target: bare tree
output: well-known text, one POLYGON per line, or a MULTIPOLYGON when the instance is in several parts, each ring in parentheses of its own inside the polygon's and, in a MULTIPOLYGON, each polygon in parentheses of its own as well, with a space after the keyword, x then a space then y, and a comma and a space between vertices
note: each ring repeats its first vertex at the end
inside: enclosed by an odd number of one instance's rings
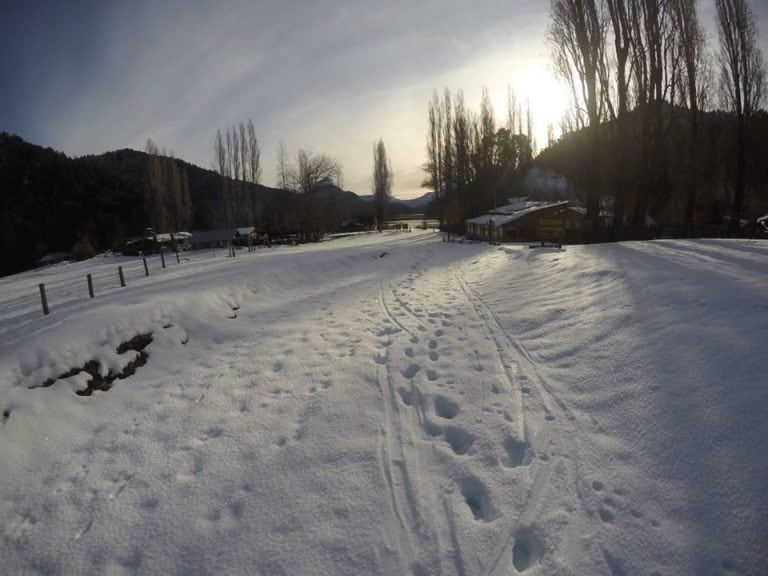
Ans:
POLYGON ((276 169, 277 180, 276 184, 279 189, 286 191, 289 189, 290 181, 290 169, 288 157, 284 141, 281 140, 278 145, 277 158, 277 171, 276 169))
POLYGON ((722 99, 724 104, 736 114, 736 169, 729 227, 731 233, 737 232, 740 226, 746 188, 750 135, 753 113, 757 111, 763 98, 765 87, 765 71, 762 53, 759 46, 757 23, 747 0, 716 0, 717 25, 720 48, 719 58, 722 99))
POLYGON ((149 196, 147 204, 151 225, 156 232, 178 231, 186 228, 191 222, 192 207, 186 174, 179 166, 172 154, 160 150, 152 140, 148 139, 146 143, 146 151, 149 156, 148 160, 149 182, 149 196))
POLYGON ((256 136, 253 121, 249 118, 247 125, 247 144, 248 156, 247 160, 248 170, 248 180, 253 183, 259 183, 261 178, 261 153, 257 137, 256 136))
POLYGON ((301 241, 305 242, 311 239, 318 240, 322 233, 317 224, 315 210, 316 198, 318 190, 323 183, 337 181, 341 175, 341 165, 336 159, 324 154, 313 154, 306 150, 302 149, 298 152, 296 165, 289 170, 289 179, 294 188, 302 194, 302 206, 300 222, 301 241))
POLYGON ((602 3, 597 0, 552 0, 551 5, 552 22, 549 31, 549 40, 553 50, 553 59, 557 72, 570 85, 574 102, 574 109, 577 125, 584 121, 582 109, 586 110, 591 151, 584 181, 587 203, 587 219, 592 222, 593 229, 598 226, 600 193, 599 184, 601 90, 599 83, 599 72, 604 51, 605 31, 602 3))
POLYGON ((696 202, 696 192, 701 180, 697 166, 699 166, 700 144, 699 139, 700 113, 706 81, 706 40, 698 18, 698 0, 673 0, 672 9, 675 26, 678 32, 677 38, 680 44, 681 66, 681 85, 680 100, 687 109, 690 120, 689 136, 683 169, 685 175, 684 192, 684 222, 690 234, 694 222, 696 202))
MULTIPOLYGON (((602 59, 602 74, 601 81, 608 110, 614 126, 614 149, 617 160, 614 166, 614 211, 613 224, 615 229, 621 227, 624 223, 626 200, 626 189, 628 185, 628 130, 627 115, 629 108, 629 89, 631 70, 629 58, 632 40, 628 8, 626 0, 606 0, 612 30, 615 64, 615 96, 616 104, 613 103, 613 93, 608 87, 612 84, 606 58, 602 59)), ((631 4, 635 0, 628 0, 631 4)))
POLYGON ((393 177, 392 167, 387 155, 383 140, 381 138, 373 147, 373 154, 374 158, 373 175, 374 210, 377 229, 380 233, 385 225, 389 200, 392 191, 393 177))
POLYGON ((631 59, 634 72, 633 80, 640 121, 638 144, 640 148, 638 158, 639 166, 631 217, 631 223, 638 230, 644 228, 647 216, 652 206, 669 193, 669 158, 665 151, 665 144, 673 126, 674 115, 666 113, 669 109, 668 104, 676 100, 676 92, 679 88, 681 49, 678 30, 673 17, 672 0, 635 0, 630 3, 629 15, 632 33, 631 59))
POLYGON ((435 89, 428 111, 427 162, 424 166, 426 177, 422 185, 433 190, 438 211, 441 229, 444 221, 444 176, 443 171, 444 163, 442 159, 444 122, 440 100, 435 89))

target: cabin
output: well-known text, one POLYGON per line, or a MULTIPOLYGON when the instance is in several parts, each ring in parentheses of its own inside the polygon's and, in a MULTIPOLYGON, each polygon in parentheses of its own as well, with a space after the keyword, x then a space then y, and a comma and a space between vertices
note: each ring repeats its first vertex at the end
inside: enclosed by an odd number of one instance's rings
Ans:
POLYGON ((530 201, 526 198, 511 199, 511 203, 479 216, 466 221, 466 231, 468 239, 496 241, 533 241, 562 239, 560 231, 565 226, 560 215, 570 204, 566 201, 548 203, 542 202, 530 201))
POLYGON ((123 247, 122 254, 132 256, 148 255, 158 253, 161 249, 173 252, 188 249, 188 243, 191 233, 180 231, 182 232, 153 234, 143 237, 129 239, 123 247))
POLYGON ((189 246, 194 250, 200 249, 219 248, 224 248, 233 245, 240 245, 244 246, 254 242, 257 233, 254 227, 241 227, 237 228, 227 228, 223 229, 193 232, 188 241, 189 246))

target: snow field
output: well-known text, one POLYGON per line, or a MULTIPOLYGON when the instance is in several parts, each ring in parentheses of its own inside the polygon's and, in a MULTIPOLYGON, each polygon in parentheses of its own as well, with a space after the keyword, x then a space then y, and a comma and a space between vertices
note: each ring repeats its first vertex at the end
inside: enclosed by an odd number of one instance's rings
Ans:
POLYGON ((432 233, 363 235, 310 246, 265 250, 228 259, 195 254, 145 279, 140 261, 111 257, 0 279, 0 407, 4 412, 0 432, 0 556, 9 574, 545 574, 761 574, 768 526, 764 484, 768 478, 764 330, 768 309, 768 244, 736 241, 654 242, 533 250, 517 245, 448 244, 432 233), (139 352, 117 353, 119 344, 151 332, 147 364, 90 397, 76 396, 89 377, 82 372, 41 388, 44 382, 96 359, 103 374, 120 372, 139 352), (50 286, 51 316, 41 317, 35 288, 43 280, 50 286), (85 273, 102 279, 95 301, 87 300, 85 273), (127 289, 117 287, 115 269, 119 263, 131 271, 127 289))

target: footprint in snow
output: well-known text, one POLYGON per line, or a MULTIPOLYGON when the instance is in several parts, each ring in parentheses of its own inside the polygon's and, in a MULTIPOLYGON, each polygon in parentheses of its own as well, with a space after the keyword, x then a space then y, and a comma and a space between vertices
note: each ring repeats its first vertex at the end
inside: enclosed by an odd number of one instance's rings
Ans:
POLYGON ((514 536, 513 557, 513 566, 517 572, 524 572, 538 561, 544 548, 542 540, 538 536, 530 527, 521 527, 516 531, 514 536))
POLYGON ((454 419, 458 414, 460 410, 459 404, 448 398, 443 396, 437 396, 434 401, 435 412, 440 417, 446 419, 454 419))
POLYGON ((409 379, 414 378, 417 373, 421 370, 421 366, 417 364, 411 364, 401 371, 404 378, 409 379))
POLYGON ((480 480, 475 477, 466 477, 461 484, 461 492, 467 505, 472 513, 475 520, 483 522, 492 522, 498 514, 492 504, 490 494, 487 488, 480 480))
POLYGON ((506 454, 502 457, 501 462, 504 467, 511 468, 528 465, 532 458, 529 442, 519 440, 513 437, 509 437, 504 441, 503 446, 506 454))
POLYGON ((452 427, 450 428, 446 428, 443 433, 444 438, 456 455, 466 455, 474 443, 475 439, 474 435, 458 427, 452 427))

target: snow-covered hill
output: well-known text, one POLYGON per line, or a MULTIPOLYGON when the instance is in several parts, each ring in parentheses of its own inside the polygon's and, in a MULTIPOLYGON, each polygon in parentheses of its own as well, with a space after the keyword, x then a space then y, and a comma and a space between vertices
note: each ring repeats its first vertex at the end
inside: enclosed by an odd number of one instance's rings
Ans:
POLYGON ((768 455, 766 320, 768 316, 768 241, 661 241, 530 250, 521 245, 452 244, 429 232, 371 234, 302 247, 280 247, 225 258, 225 252, 192 253, 163 271, 154 259, 147 278, 139 260, 106 257, 0 279, 0 572, 7 574, 356 574, 463 575, 556 574, 764 574, 768 561, 768 455), (98 373, 105 391, 79 396, 91 377, 79 367, 98 373), (46 284, 52 314, 40 313, 38 283, 46 284), (87 273, 93 275, 97 298, 87 298, 87 273), (118 287, 117 265, 124 266, 127 288, 118 287))

